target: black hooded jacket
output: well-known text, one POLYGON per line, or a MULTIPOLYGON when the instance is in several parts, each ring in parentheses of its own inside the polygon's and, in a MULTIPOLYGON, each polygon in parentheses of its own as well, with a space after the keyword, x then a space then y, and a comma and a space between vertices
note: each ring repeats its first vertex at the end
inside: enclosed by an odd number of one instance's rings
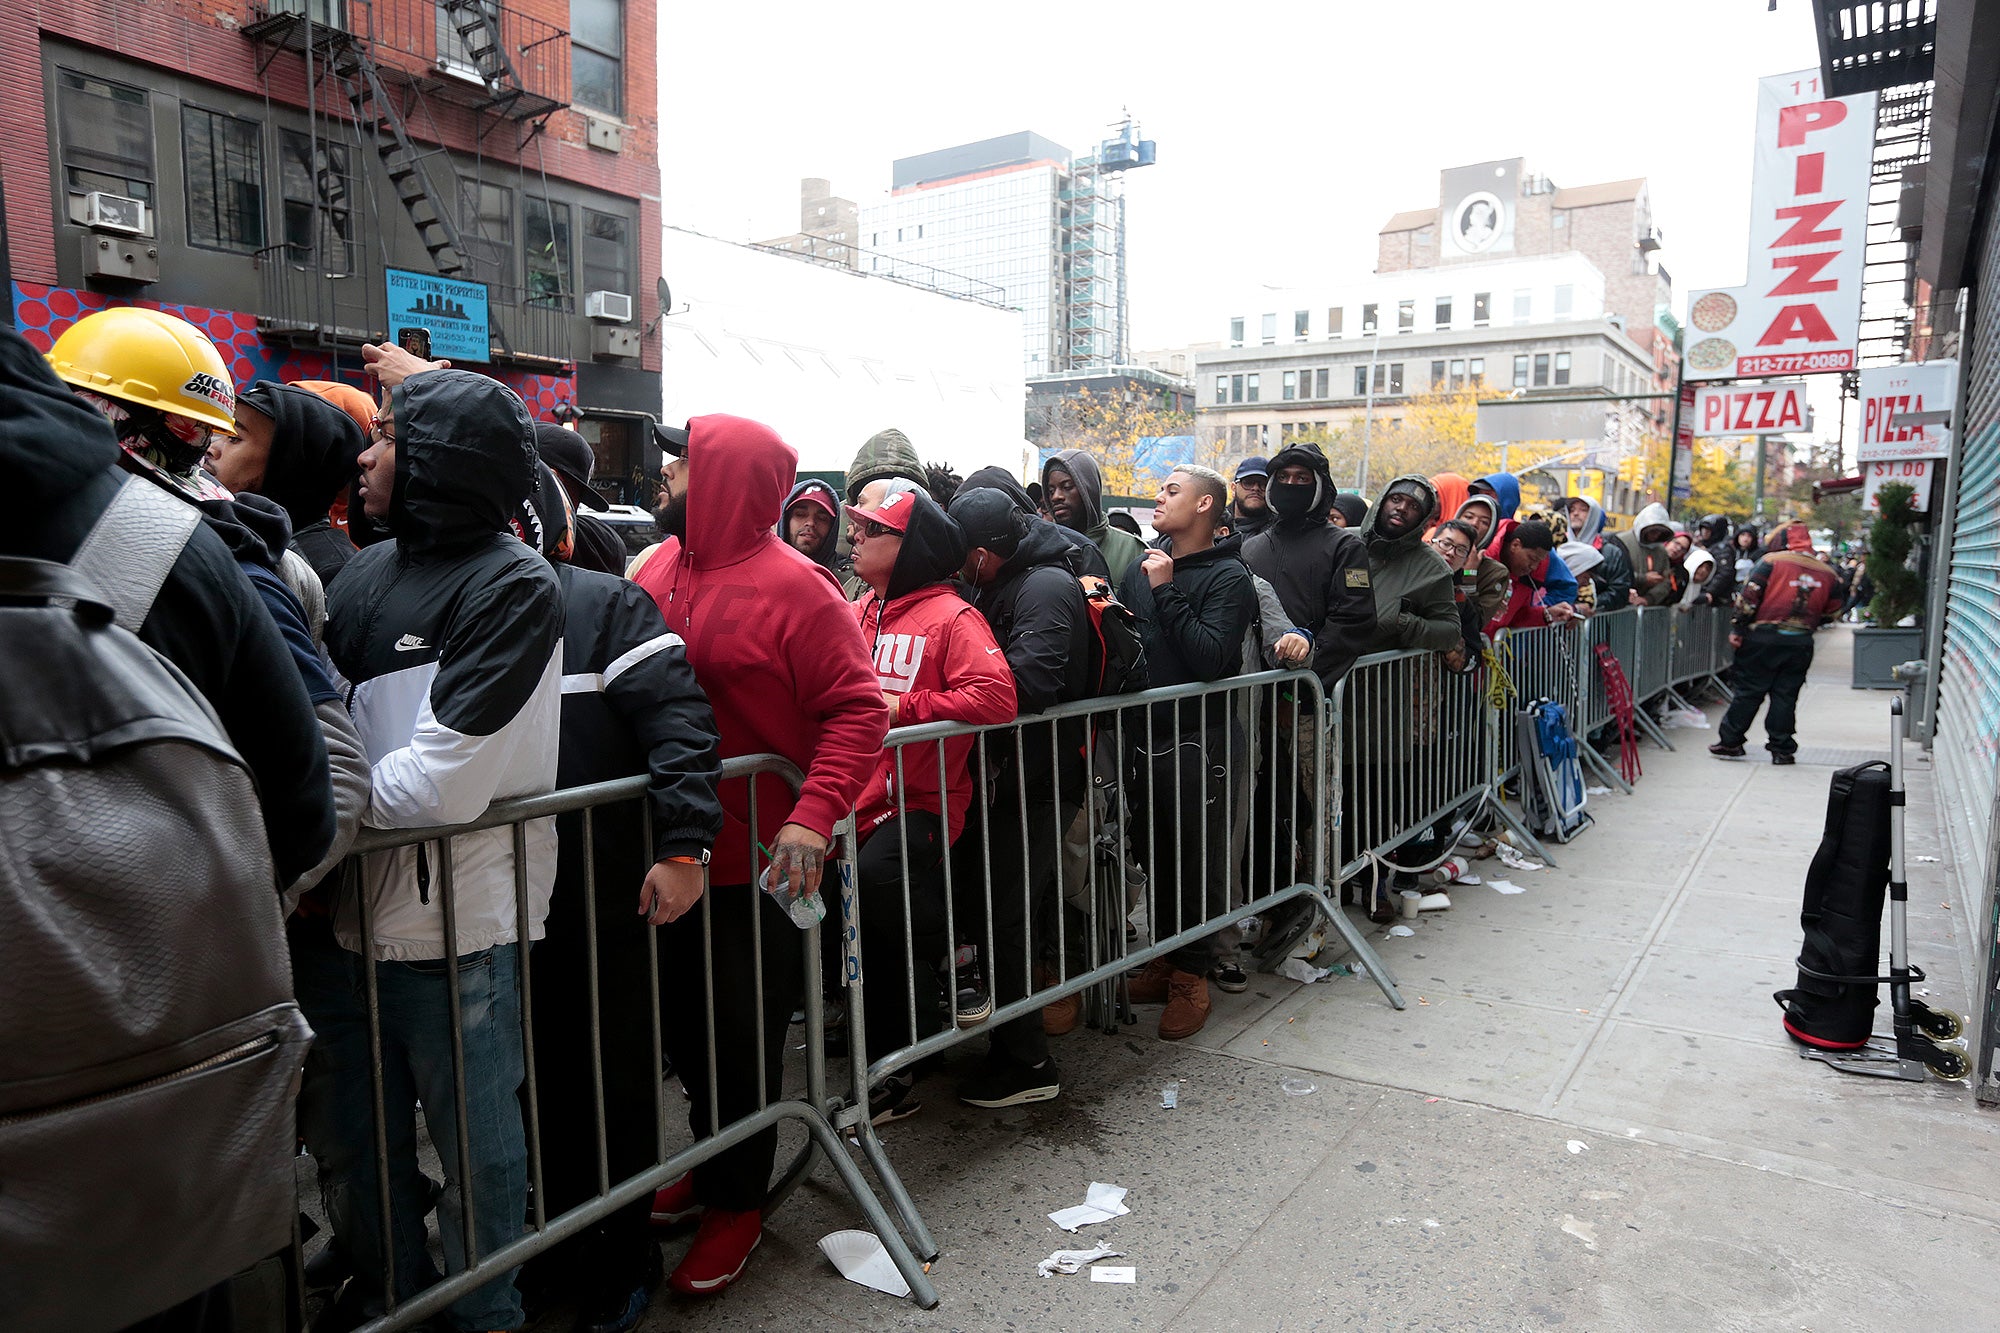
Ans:
MULTIPOLYGON (((256 781, 274 865, 286 885, 318 864, 335 837, 335 811, 324 738, 285 640, 212 518, 189 537, 138 635, 180 669, 209 703, 256 781)), ((8 478, 5 521, 0 524, 0 553, 67 562, 129 475, 118 465, 122 455, 107 421, 56 378, 44 357, 13 331, 0 329, 0 378, 6 406, 0 417, 0 469, 8 478)), ((171 859, 173 848, 156 848, 156 854, 171 859)))
MULTIPOLYGON (((1030 713, 1090 696, 1095 675, 1094 634, 1079 578, 1074 533, 1024 511, 1026 534, 995 577, 974 588, 973 604, 984 615, 1014 675, 1019 713, 1030 713)), ((961 490, 950 511, 956 519, 965 505, 977 506, 983 498, 976 488, 961 490)))
POLYGON ((310 699, 316 706, 339 698, 307 623, 305 611, 278 569, 292 531, 286 515, 270 497, 247 493, 230 500, 215 499, 198 502, 208 527, 223 539, 260 596, 284 640, 310 699))
POLYGON ((1376 615, 1366 545, 1358 531, 1337 528, 1326 522, 1335 494, 1326 457, 1316 446, 1307 444, 1288 447, 1270 460, 1267 499, 1278 517, 1268 529, 1245 542, 1241 556, 1250 569, 1272 585, 1292 622, 1313 634, 1313 668, 1328 688, 1347 672, 1374 632, 1376 615), (1313 493, 1289 513, 1277 500, 1286 489, 1275 481, 1281 468, 1303 464, 1314 475, 1313 493))
MULTIPOLYGON (((1174 560, 1172 579, 1156 588, 1150 584, 1141 561, 1132 564, 1118 587, 1118 598, 1138 617, 1145 646, 1149 687, 1216 682, 1241 672, 1244 638, 1257 614, 1257 593, 1249 570, 1240 557, 1240 539, 1232 536, 1208 548, 1174 560)), ((1174 704, 1154 705, 1155 726, 1173 726, 1174 704)), ((1215 696, 1208 711, 1210 721, 1219 721, 1228 712, 1222 696, 1215 696)), ((1183 703, 1178 714, 1185 732, 1200 712, 1183 703)), ((1171 538, 1158 538, 1149 547, 1173 554, 1171 538)))
POLYGON ((358 473, 358 458, 368 444, 358 424, 348 414, 311 391, 261 380, 244 391, 240 400, 274 421, 271 447, 259 493, 275 502, 290 517, 291 545, 327 586, 356 551, 354 543, 331 525, 327 515, 334 501, 352 485, 358 473))
POLYGON ((1699 525, 1708 525, 1710 539, 1703 545, 1715 562, 1713 570, 1704 587, 1711 605, 1728 606, 1733 602, 1737 588, 1734 554, 1731 544, 1734 534, 1729 520, 1721 514, 1708 514, 1699 521, 1699 525))
POLYGON ((1228 521, 1233 535, 1246 540, 1262 532, 1269 527, 1274 517, 1268 503, 1253 511, 1244 509, 1238 501, 1231 504, 1228 513, 1228 521))
POLYGON ((789 545, 788 518, 791 509, 810 493, 820 493, 831 506, 832 513, 826 537, 822 541, 817 551, 806 553, 810 559, 838 577, 836 566, 841 529, 841 503, 838 495, 832 486, 822 480, 808 479, 796 484, 786 497, 779 519, 778 536, 789 545))
MULTIPOLYGON (((982 487, 996 489, 1005 494, 1027 515, 1037 515, 1037 505, 1017 480, 1000 467, 991 466, 979 469, 967 477, 960 488, 960 493, 982 487)), ((1087 536, 1056 524, 1050 523, 1055 532, 1073 552, 1071 563, 1078 575, 1094 575, 1111 582, 1108 565, 1098 545, 1087 536)))

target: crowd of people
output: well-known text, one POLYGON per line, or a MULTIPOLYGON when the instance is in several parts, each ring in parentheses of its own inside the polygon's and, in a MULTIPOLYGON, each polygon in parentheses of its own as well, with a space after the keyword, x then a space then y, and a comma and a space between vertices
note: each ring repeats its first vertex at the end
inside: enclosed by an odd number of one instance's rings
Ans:
MULTIPOLYGON (((654 1020, 701 1137, 774 1100, 807 960, 784 900, 811 897, 851 812, 870 998, 863 1027, 871 1061, 950 1026, 976 1026, 1070 971, 1094 831, 1116 826, 1151 886, 1153 938, 1184 940, 1128 982, 1169 1041, 1201 1031, 1217 988, 1246 986, 1235 932, 1198 929, 1244 895, 1249 860, 1306 865, 1334 822, 1316 766, 1324 715, 1293 707, 1269 754, 1228 694, 1132 711, 1116 734, 1046 710, 1150 687, 1215 685, 1252 671, 1310 669, 1329 690, 1364 654, 1420 650, 1457 672, 1479 670, 1491 635, 1631 606, 1735 605, 1737 694, 1716 752, 1735 754, 1765 693, 1773 756, 1785 763, 1812 632, 1845 595, 1797 523, 1760 538, 1714 514, 1687 530, 1654 504, 1616 534, 1590 498, 1528 499, 1517 476, 1399 475, 1370 499, 1338 490, 1321 449, 1302 442, 1220 472, 1183 462, 1159 483, 1146 528, 1107 508, 1099 460, 1081 449, 1055 452, 1030 484, 995 466, 958 478, 890 429, 863 443, 842 485, 796 478, 798 453, 766 425, 720 414, 661 429, 660 543, 633 557, 597 518, 590 446, 490 378, 383 345, 365 349, 379 397, 336 383, 233 385, 202 332, 160 313, 121 307, 80 320, 44 356, 0 333, 8 399, 37 405, 0 442, 31 494, 0 552, 67 561, 126 473, 194 505, 202 521, 138 636, 186 674, 257 779, 299 1003, 315 1034, 296 1105, 332 1233, 321 1264, 346 1279, 328 1326, 361 1321, 431 1283, 521 1236, 529 1196, 525 1069, 540 1083, 541 1205, 550 1216, 598 1194, 593 1068, 602 1073, 603 1153, 614 1182, 657 1161, 654 1020), (501 827, 344 859, 358 832, 464 824, 496 802, 642 774, 647 802, 501 827), (970 730, 899 756, 891 727, 1020 723, 1022 741, 977 751, 970 730), (1249 814, 1283 772, 1307 810, 1295 828, 1249 814), (720 778, 724 760, 769 753, 802 777, 720 778), (419 1112, 447 1179, 440 1193, 418 1166, 419 1112), (388 1151, 389 1232, 378 1190, 377 1135, 388 1151), (376 1126, 371 1071, 378 1043, 386 1124, 376 1126), (444 1267, 433 1263, 424 1218, 436 1207, 444 1267), (535 1002, 524 1042, 522 966, 535 1002)), ((668 1284, 696 1296, 735 1282, 760 1241, 777 1135, 767 1128, 447 1310, 454 1329, 521 1328, 527 1301, 573 1300, 592 1333, 632 1328, 661 1278, 656 1226, 699 1220, 668 1284)), ((997 1109, 1060 1096, 1051 1043, 1078 1023, 1072 996, 990 1028, 988 1053, 955 1090, 966 1105, 997 1109)), ((916 1111, 908 1070, 870 1091, 878 1125, 916 1111)))

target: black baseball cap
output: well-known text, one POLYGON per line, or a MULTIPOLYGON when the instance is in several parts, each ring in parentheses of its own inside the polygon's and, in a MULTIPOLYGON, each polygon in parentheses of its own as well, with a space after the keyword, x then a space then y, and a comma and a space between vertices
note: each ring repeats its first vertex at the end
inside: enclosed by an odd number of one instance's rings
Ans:
POLYGON ((534 432, 536 451, 541 461, 562 478, 574 484, 577 489, 576 503, 588 509, 604 510, 609 508, 609 503, 591 487, 590 477, 595 465, 595 455, 590 445, 579 434, 554 423, 536 422, 534 432))
POLYGON ((653 432, 656 442, 666 455, 683 458, 687 456, 689 433, 686 425, 674 426, 656 422, 653 426, 653 432))

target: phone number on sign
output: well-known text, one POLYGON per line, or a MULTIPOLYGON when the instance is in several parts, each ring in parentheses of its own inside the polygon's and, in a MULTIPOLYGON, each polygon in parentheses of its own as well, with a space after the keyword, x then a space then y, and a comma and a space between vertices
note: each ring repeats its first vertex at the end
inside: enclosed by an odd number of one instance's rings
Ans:
POLYGON ((1760 375, 1823 371, 1844 371, 1853 369, 1856 364, 1856 354, 1852 349, 1835 351, 1780 354, 1756 356, 1751 355, 1739 356, 1737 363, 1737 375, 1760 375))

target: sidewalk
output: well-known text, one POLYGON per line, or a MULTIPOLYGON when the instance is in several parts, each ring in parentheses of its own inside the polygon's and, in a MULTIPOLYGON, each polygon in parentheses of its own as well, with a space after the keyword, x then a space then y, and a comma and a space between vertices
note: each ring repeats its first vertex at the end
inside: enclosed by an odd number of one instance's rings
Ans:
MULTIPOLYGON (((1889 694, 1850 691, 1847 630, 1826 631, 1801 708, 1801 763, 1788 769, 1753 760, 1721 762, 1704 752, 1715 731, 1673 730, 1674 754, 1645 746, 1638 795, 1594 797, 1598 825, 1537 873, 1478 862, 1477 873, 1511 879, 1523 894, 1456 886, 1450 911, 1424 916, 1411 938, 1376 938, 1411 1007, 1398 1014, 1360 977, 1303 987, 1266 975, 1219 1003, 1207 1031, 1177 1047, 1152 1037, 1153 1009, 1118 1039, 1083 1031, 1054 1043, 1066 1090, 1059 1103, 992 1114, 957 1105, 949 1074, 919 1084, 925 1111, 884 1138, 945 1251, 932 1273, 944 1303, 931 1313, 839 1280, 814 1246, 819 1235, 858 1223, 823 1183, 809 1184, 780 1212, 741 1287, 699 1307, 660 1299, 644 1327, 990 1329, 1582 1328, 1591 1330, 1844 1329, 1911 1320, 1935 1329, 1990 1328, 2000 1253, 2000 1119, 1977 1111, 1967 1085, 1856 1079, 1796 1057, 1769 994, 1792 983, 1803 871, 1819 838, 1832 768, 1887 754, 1889 694), (1040 1258, 1104 1240, 1125 1251, 1136 1286, 1035 1275, 1040 1258), (1126 1185, 1131 1215, 1067 1236, 1043 1215, 1081 1201, 1092 1179, 1126 1185), (1160 1088, 1179 1080, 1179 1109, 1160 1108, 1160 1088), (1314 1084, 1310 1096, 1280 1090, 1292 1077, 1314 1084)), ((1908 746, 1912 954, 1939 1003, 1967 1012, 1976 986, 1966 903, 1956 900, 1940 844, 1929 763, 1908 746)))

